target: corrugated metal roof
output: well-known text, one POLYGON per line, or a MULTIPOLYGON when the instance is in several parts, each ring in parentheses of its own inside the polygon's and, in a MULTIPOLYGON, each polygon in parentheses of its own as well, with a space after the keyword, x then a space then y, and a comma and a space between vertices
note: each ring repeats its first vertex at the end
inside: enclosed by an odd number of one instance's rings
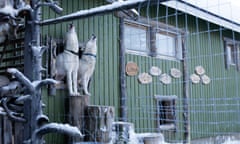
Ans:
POLYGON ((215 24, 222 26, 226 28, 231 29, 237 32, 240 32, 240 23, 233 21, 231 17, 227 18, 217 14, 209 11, 205 8, 202 8, 198 6, 188 2, 185 1, 187 0, 178 0, 176 1, 171 1, 163 2, 162 4, 169 7, 179 10, 186 13, 200 18, 208 21, 215 24))

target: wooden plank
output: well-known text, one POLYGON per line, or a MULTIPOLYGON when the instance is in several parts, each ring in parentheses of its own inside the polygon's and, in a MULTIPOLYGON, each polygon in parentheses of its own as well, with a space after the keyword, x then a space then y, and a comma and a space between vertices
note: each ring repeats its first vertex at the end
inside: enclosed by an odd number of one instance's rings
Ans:
POLYGON ((3 54, 10 53, 14 52, 23 51, 23 48, 20 47, 20 48, 9 49, 4 51, 0 51, 0 55, 3 54))
POLYGON ((3 142, 3 116, 0 116, 0 143, 2 144, 3 142))
POLYGON ((9 41, 8 41, 5 43, 4 43, 0 44, 0 46, 4 46, 4 44, 8 45, 11 44, 19 42, 21 42, 25 39, 23 38, 18 38, 20 39, 16 39, 9 41))
POLYGON ((4 134, 3 139, 3 144, 12 144, 13 143, 12 138, 13 133, 12 132, 12 124, 10 120, 9 120, 7 116, 4 116, 3 121, 4 125, 3 123, 3 132, 4 132, 3 136, 4 134))
POLYGON ((22 69, 24 65, 25 64, 21 63, 19 64, 15 64, 10 66, 6 66, 0 67, 0 70, 6 70, 6 69, 11 67, 12 68, 13 67, 18 69, 18 71, 20 67, 22 69))
POLYGON ((24 128, 22 123, 15 122, 14 125, 14 143, 16 144, 20 142, 23 142, 23 132, 24 128))
POLYGON ((3 58, 2 62, 6 62, 13 61, 11 62, 16 61, 23 60, 24 56, 23 55, 20 55, 16 56, 12 56, 7 58, 3 58))

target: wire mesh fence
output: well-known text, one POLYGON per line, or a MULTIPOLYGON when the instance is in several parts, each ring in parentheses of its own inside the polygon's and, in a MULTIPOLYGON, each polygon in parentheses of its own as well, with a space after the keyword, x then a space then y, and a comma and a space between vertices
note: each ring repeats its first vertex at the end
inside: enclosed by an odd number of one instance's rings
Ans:
MULTIPOLYGON (((121 110, 125 110, 127 126, 123 129, 117 129, 115 136, 121 132, 126 131, 120 139, 130 139, 130 133, 134 133, 136 137, 142 137, 142 143, 148 134, 153 135, 157 133, 162 133, 166 142, 171 143, 187 143, 189 140, 193 143, 223 143, 229 140, 237 140, 239 132, 239 114, 240 110, 239 85, 239 24, 233 20, 233 15, 229 17, 221 13, 216 13, 210 10, 225 8, 231 8, 231 4, 225 1, 216 1, 213 3, 210 1, 199 2, 185 1, 166 1, 157 0, 138 5, 135 9, 138 14, 137 16, 131 15, 133 11, 117 11, 114 15, 95 16, 77 21, 77 27, 80 31, 84 30, 89 32, 94 29, 98 37, 98 52, 97 63, 90 89, 93 93, 90 104, 97 105, 109 105, 114 106, 115 110, 114 121, 117 122, 122 119, 121 110), (122 97, 122 90, 119 88, 121 84, 120 79, 124 77, 125 83, 126 97, 122 97), (122 76, 119 67, 123 63, 126 70, 122 76), (121 55, 122 44, 124 48, 124 61, 120 61, 123 55, 121 55), (128 70, 128 63, 132 62, 136 67, 130 65, 128 70), (115 40, 120 39, 121 44, 115 40), (145 77, 140 77, 143 72, 145 77), (84 24, 92 24, 89 27, 84 24), (120 34, 124 35, 121 40, 120 34), (119 101, 124 100, 125 104, 119 101), (205 6, 200 5, 205 2, 205 6)), ((84 5, 91 7, 93 3, 89 2, 84 5)), ((101 132, 101 128, 96 128, 96 132, 101 132)), ((94 137, 94 134, 90 133, 88 134, 94 137)), ((98 141, 95 134, 95 142, 98 141)), ((85 35, 80 38, 85 39, 85 35)), ((48 113, 52 113, 51 109, 48 113)), ((99 116, 103 119, 107 118, 99 116)), ((127 143, 132 143, 126 140, 127 143)))
MULTIPOLYGON (((240 128, 240 77, 239 73, 240 67, 240 29, 238 21, 235 21, 235 15, 227 10, 235 8, 228 1, 218 0, 213 2, 209 0, 199 2, 180 0, 176 1, 150 0, 129 9, 122 9, 103 15, 95 15, 73 21, 79 36, 80 41, 86 41, 93 32, 98 38, 98 50, 94 75, 90 84, 91 95, 88 106, 98 106, 97 110, 92 112, 87 117, 85 110, 83 115, 75 115, 74 117, 79 120, 80 129, 88 139, 80 139, 80 141, 90 141, 94 143, 100 143, 104 140, 110 143, 152 143, 157 144, 161 142, 170 143, 208 143, 221 144, 230 141, 238 140, 240 128), (114 107, 111 113, 102 107, 114 107), (226 10, 223 15, 222 9, 226 10)), ((43 90, 43 101, 46 105, 45 112, 53 122, 69 122, 73 115, 69 113, 71 107, 65 86, 63 86, 57 89, 55 96, 49 96, 47 88, 43 90)), ((108 1, 99 0, 95 2, 91 1, 61 1, 62 7, 66 10, 65 15, 80 9, 89 9, 106 5, 108 1)), ((65 32, 66 22, 42 27, 42 36, 47 35, 61 40, 65 32)), ((54 144, 68 142, 72 140, 56 133, 45 137, 48 143, 54 144)), ((43 19, 57 17, 50 12, 43 9, 43 19)), ((51 59, 46 58, 46 64, 49 69, 51 59)))

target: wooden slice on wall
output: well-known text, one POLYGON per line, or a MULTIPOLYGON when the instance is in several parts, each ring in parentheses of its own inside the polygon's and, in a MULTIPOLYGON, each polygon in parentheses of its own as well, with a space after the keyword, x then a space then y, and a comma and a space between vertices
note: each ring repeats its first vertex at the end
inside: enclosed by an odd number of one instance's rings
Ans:
POLYGON ((138 69, 139 71, 138 65, 134 62, 128 62, 126 65, 126 74, 129 76, 134 76, 138 74, 138 69))
POLYGON ((201 66, 196 66, 195 68, 195 72, 197 75, 201 75, 205 74, 205 69, 201 66))
POLYGON ((148 84, 152 82, 152 76, 147 73, 141 73, 140 75, 139 73, 138 80, 141 84, 148 84))
POLYGON ((150 69, 149 73, 153 76, 159 76, 161 73, 162 72, 160 68, 155 66, 152 66, 150 69))
POLYGON ((159 80, 164 84, 170 84, 172 80, 171 81, 171 77, 167 74, 165 73, 161 75, 160 76, 159 80))
POLYGON ((190 76, 190 81, 191 79, 192 83, 196 84, 200 82, 200 79, 199 75, 195 74, 193 74, 190 76))
POLYGON ((182 75, 181 71, 179 69, 175 68, 171 68, 170 73, 173 78, 180 78, 182 75))
POLYGON ((206 76, 208 75, 204 75, 202 76, 201 77, 202 83, 205 84, 209 84, 211 81, 210 77, 206 76))

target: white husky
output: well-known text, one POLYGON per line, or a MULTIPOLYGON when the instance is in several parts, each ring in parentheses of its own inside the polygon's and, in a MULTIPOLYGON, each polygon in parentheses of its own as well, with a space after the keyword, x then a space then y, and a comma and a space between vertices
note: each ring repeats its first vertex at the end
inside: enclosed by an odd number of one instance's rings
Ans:
POLYGON ((84 94, 91 96, 89 95, 91 95, 88 90, 89 81, 93 74, 95 69, 96 58, 97 50, 97 37, 94 35, 93 34, 86 44, 85 50, 84 51, 79 61, 79 66, 78 75, 79 83, 81 86, 83 90, 84 94))
POLYGON ((78 53, 79 49, 79 45, 78 38, 76 33, 75 28, 72 24, 70 24, 68 32, 66 34, 66 44, 63 52, 57 56, 56 61, 56 78, 57 80, 61 80, 65 77, 63 76, 67 76, 67 83, 70 97, 71 96, 78 96, 79 94, 77 90, 77 82, 79 63, 79 57, 78 53))

